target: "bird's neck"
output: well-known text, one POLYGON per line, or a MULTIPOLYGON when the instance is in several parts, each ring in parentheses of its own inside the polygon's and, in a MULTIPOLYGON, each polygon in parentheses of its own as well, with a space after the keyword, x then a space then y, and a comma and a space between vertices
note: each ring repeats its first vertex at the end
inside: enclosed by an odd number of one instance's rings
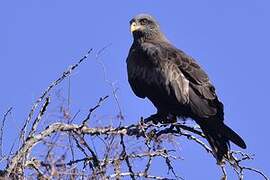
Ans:
POLYGON ((154 41, 152 40, 157 41, 161 41, 165 42, 163 41, 170 42, 167 39, 162 33, 142 34, 139 32, 137 33, 133 33, 134 43, 136 44, 140 44, 145 42, 154 41))

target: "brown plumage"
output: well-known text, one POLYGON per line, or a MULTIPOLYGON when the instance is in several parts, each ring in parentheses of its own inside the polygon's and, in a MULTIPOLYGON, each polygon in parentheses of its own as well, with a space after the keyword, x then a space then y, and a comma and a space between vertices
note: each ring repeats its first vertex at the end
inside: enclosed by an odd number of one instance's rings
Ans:
POLYGON ((229 149, 229 140, 242 148, 246 148, 246 145, 242 138, 231 129, 224 124, 223 104, 219 100, 215 92, 215 88, 211 83, 207 75, 197 63, 195 60, 187 55, 182 51, 174 47, 165 37, 161 32, 158 24, 154 18, 146 14, 141 14, 130 20, 131 29, 134 40, 129 52, 127 59, 128 79, 133 92, 140 98, 148 98, 154 105, 157 109, 157 113, 150 117, 160 122, 170 116, 188 118, 193 118, 201 128, 205 135, 211 147, 218 162, 221 162, 226 155, 229 149))

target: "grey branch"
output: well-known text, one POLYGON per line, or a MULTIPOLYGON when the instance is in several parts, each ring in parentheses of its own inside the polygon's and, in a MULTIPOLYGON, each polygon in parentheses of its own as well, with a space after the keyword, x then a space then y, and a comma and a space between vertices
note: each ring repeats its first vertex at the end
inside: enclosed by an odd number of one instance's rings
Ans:
MULTIPOLYGON (((117 128, 109 125, 97 127, 88 126, 91 116, 95 110, 101 106, 104 101, 108 99, 108 96, 101 97, 95 106, 89 109, 87 116, 82 120, 80 124, 71 124, 77 115, 68 123, 60 122, 51 123, 44 129, 37 130, 50 104, 49 92, 67 77, 88 57, 92 49, 74 65, 70 67, 57 79, 53 82, 48 87, 36 101, 31 109, 27 119, 24 123, 20 133, 21 145, 17 150, 15 154, 10 155, 7 167, 2 171, 0 171, 0 177, 16 178, 20 177, 24 178, 24 171, 27 168, 35 172, 40 179, 51 179, 60 175, 67 175, 72 179, 79 177, 82 179, 86 178, 101 179, 120 179, 126 177, 130 177, 131 179, 142 178, 162 180, 169 180, 169 178, 157 175, 152 175, 150 170, 153 165, 153 159, 158 157, 165 160, 164 166, 168 168, 168 172, 172 173, 176 179, 184 179, 176 174, 173 165, 173 161, 180 158, 174 155, 175 149, 170 150, 162 145, 166 138, 175 138, 184 137, 199 145, 209 153, 212 154, 211 148, 204 142, 205 137, 202 131, 192 126, 188 126, 180 121, 175 123, 163 124, 155 124, 142 119, 137 123, 126 126, 120 124, 117 128), (32 153, 32 150, 36 145, 41 144, 48 148, 46 156, 43 161, 32 153), (87 137, 100 139, 105 146, 102 158, 96 150, 94 143, 89 144, 87 137), (61 143, 59 136, 68 137, 70 142, 76 142, 76 147, 66 146, 61 143), (58 146, 65 151, 63 155, 57 158, 51 153, 52 149, 58 146), (133 141, 141 146, 135 150, 129 148, 128 138, 137 139, 133 141), (146 160, 146 165, 138 169, 134 167, 134 162, 142 159, 146 160), (75 150, 83 155, 75 158, 75 150), (28 127, 31 127, 27 137, 25 137, 28 127), (67 158, 70 151, 72 155, 72 159, 67 158), (43 101, 43 104, 38 112, 37 109, 43 101), (32 117, 36 113, 37 117, 32 121, 32 117), (89 169, 92 174, 87 174, 89 169), (52 138, 57 136, 56 140, 52 138)), ((263 172, 251 167, 247 167, 242 165, 244 161, 253 159, 253 156, 239 151, 231 151, 226 160, 227 164, 237 173, 239 179, 243 179, 245 169, 260 174, 264 179, 268 180, 268 178, 263 172)), ((124 119, 116 93, 116 90, 112 83, 106 77, 105 80, 111 84, 114 97, 119 109, 120 119, 124 119)), ((2 156, 2 144, 4 124, 7 116, 10 112, 12 107, 5 114, 2 123, 0 135, 0 153, 2 156)), ((223 179, 227 178, 226 168, 225 164, 221 168, 223 175, 223 179)), ((103 68, 104 74, 106 74, 104 64, 100 61, 103 68)), ((100 57, 102 50, 97 55, 96 60, 100 57)))
POLYGON ((1 126, 0 131, 0 155, 2 159, 3 155, 3 149, 2 151, 3 143, 3 132, 6 119, 8 115, 9 114, 10 114, 13 108, 14 107, 10 107, 6 112, 3 117, 1 126))
POLYGON ((63 72, 62 76, 61 76, 50 84, 47 88, 42 94, 36 101, 32 107, 28 115, 28 117, 25 122, 22 128, 20 136, 21 139, 24 140, 25 133, 27 126, 31 120, 33 115, 35 111, 38 106, 43 100, 51 90, 53 88, 59 84, 60 83, 74 71, 84 60, 86 60, 92 51, 92 49, 90 49, 87 53, 87 54, 82 57, 78 62, 70 67, 65 71, 63 72))

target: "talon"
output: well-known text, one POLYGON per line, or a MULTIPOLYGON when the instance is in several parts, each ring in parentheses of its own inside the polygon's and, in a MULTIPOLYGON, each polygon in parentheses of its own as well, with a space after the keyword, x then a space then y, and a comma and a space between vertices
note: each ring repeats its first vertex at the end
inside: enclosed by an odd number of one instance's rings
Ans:
POLYGON ((152 115, 144 120, 145 123, 152 122, 156 125, 156 124, 161 123, 165 120, 163 119, 166 119, 166 116, 163 114, 158 113, 153 115, 152 115))

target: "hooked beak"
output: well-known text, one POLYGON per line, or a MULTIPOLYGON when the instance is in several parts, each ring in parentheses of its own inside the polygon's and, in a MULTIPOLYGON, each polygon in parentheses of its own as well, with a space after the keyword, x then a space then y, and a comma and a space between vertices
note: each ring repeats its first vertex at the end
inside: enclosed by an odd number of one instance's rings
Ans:
POLYGON ((136 22, 132 22, 131 26, 130 24, 130 30, 132 34, 133 32, 138 30, 141 29, 141 25, 137 25, 137 23, 136 22))

